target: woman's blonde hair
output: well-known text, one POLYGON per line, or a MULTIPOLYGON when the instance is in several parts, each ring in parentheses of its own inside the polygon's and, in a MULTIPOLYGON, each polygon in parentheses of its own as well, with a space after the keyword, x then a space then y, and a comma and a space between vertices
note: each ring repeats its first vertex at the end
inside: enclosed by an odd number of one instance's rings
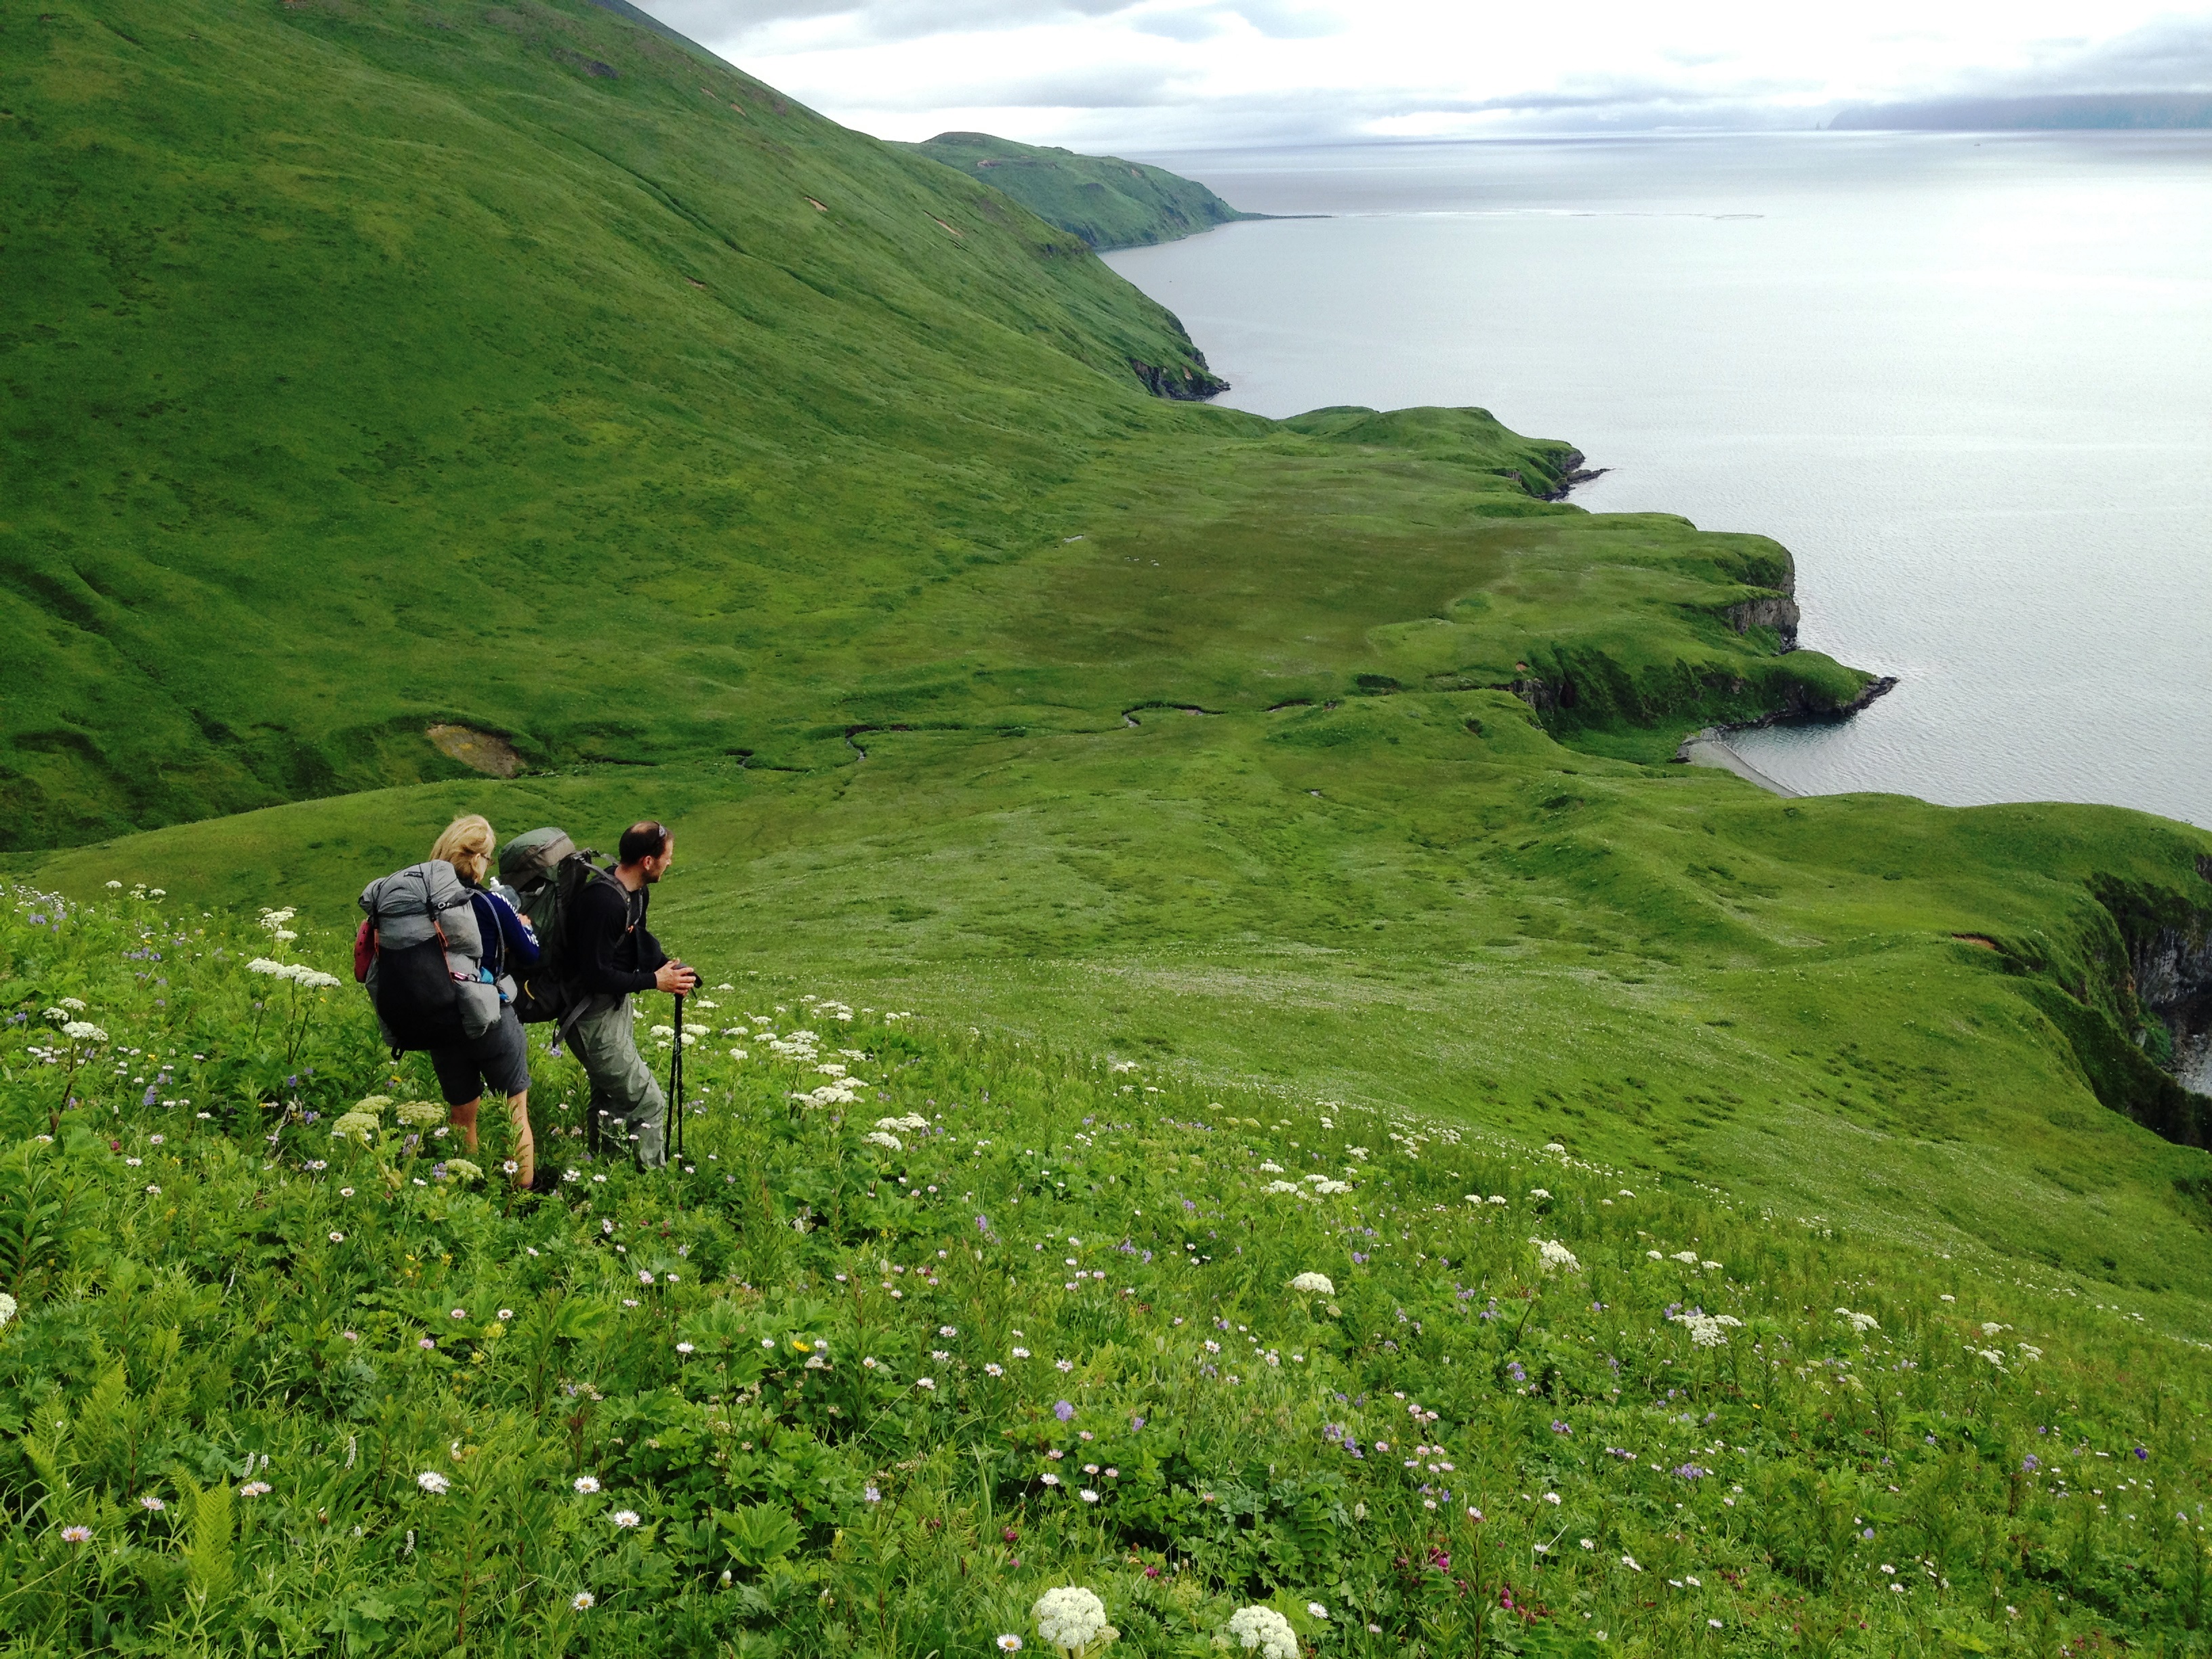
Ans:
POLYGON ((471 881, 482 880, 489 867, 495 841, 492 826, 481 815, 471 814, 456 818, 439 836, 430 853, 432 861, 447 861, 471 881))

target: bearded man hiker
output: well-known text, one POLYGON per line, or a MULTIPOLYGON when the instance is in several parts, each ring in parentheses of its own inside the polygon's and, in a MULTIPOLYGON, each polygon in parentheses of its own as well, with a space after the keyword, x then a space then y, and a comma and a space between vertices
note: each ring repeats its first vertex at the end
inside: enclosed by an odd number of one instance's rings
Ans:
POLYGON ((646 926, 651 889, 665 873, 673 858, 672 833, 658 821, 632 824, 619 839, 617 865, 581 888, 568 927, 570 985, 587 1003, 564 1033, 590 1082, 590 1121, 632 1141, 640 1166, 656 1169, 665 1162, 666 1097, 636 1048, 630 999, 636 993, 656 990, 681 996, 695 989, 698 976, 690 968, 670 959, 646 926))

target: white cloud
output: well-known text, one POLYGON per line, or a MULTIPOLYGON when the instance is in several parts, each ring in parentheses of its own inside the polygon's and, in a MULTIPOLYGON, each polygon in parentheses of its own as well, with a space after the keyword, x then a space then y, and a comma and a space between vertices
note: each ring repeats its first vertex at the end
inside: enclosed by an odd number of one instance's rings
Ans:
POLYGON ((1846 103, 2026 92, 2212 89, 2212 13, 2133 0, 1857 0, 1847 6, 1776 5, 1772 0, 1587 0, 1569 11, 1462 0, 647 0, 647 9, 762 78, 845 123, 887 137, 913 138, 957 127, 1037 141, 1138 149, 1281 140, 1664 127, 1812 126, 1846 103))

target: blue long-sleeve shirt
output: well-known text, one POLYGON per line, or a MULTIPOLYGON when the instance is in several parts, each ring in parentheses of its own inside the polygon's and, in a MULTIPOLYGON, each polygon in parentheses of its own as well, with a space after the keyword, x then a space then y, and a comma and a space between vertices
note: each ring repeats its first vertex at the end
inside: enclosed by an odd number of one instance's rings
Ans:
POLYGON ((529 923, 504 896, 496 890, 477 888, 471 890, 471 904, 483 944, 483 966, 495 982, 513 969, 537 965, 541 950, 529 923))

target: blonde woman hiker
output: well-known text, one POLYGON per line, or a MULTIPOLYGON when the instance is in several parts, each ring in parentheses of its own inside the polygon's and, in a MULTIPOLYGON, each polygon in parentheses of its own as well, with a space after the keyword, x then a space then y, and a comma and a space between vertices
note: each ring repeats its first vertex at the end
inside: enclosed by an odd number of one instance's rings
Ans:
POLYGON ((489 1089, 506 1096, 511 1121, 514 1185, 527 1189, 535 1179, 534 1139, 528 1114, 529 1075, 526 1037, 514 1007, 515 984, 512 970, 535 966, 540 955, 537 937, 503 890, 484 884, 495 845, 493 829, 483 816, 467 815, 455 819, 436 840, 430 858, 450 864, 470 894, 471 905, 483 940, 482 964, 486 977, 500 988, 500 1018, 482 1036, 434 1048, 429 1052, 451 1118, 469 1153, 478 1150, 478 1115, 483 1096, 489 1089))

